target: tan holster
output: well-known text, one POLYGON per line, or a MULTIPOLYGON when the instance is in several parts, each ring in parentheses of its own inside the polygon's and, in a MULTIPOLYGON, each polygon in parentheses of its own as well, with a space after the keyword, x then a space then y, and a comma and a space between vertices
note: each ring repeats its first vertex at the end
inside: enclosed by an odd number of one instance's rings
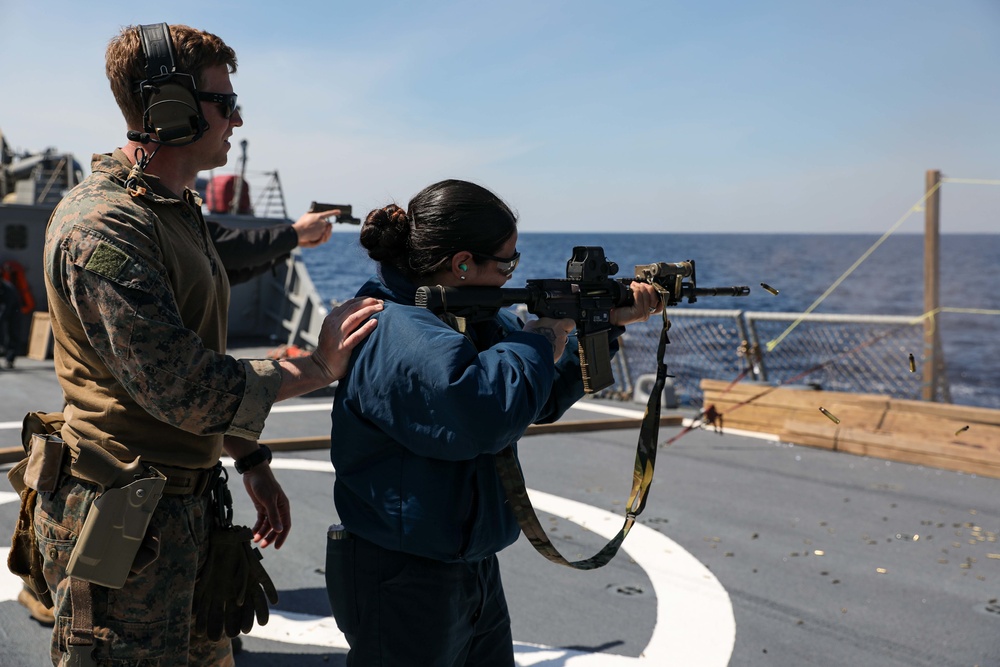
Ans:
MULTIPOLYGON (((159 556, 159 532, 148 528, 150 519, 167 481, 167 477, 137 458, 130 463, 124 463, 96 444, 80 439, 75 456, 58 433, 64 424, 61 413, 34 413, 26 415, 22 430, 22 442, 27 456, 8 473, 9 482, 21 497, 21 506, 8 560, 8 569, 22 578, 46 606, 53 606, 43 573, 43 558, 38 548, 33 522, 37 494, 55 492, 68 475, 100 486, 101 493, 92 506, 70 559, 67 572, 70 576, 113 588, 120 588, 130 571, 140 571, 159 556)), ((183 471, 190 474, 179 474, 173 488, 186 489, 197 483, 203 471, 183 471)))

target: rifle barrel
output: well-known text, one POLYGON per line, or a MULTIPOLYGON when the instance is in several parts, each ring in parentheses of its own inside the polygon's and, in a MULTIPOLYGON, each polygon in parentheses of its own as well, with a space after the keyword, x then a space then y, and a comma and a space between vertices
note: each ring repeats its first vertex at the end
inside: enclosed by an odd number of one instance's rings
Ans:
POLYGON ((748 296, 750 293, 750 286, 741 286, 717 287, 707 287, 709 288, 700 287, 694 288, 692 291, 695 296, 726 296, 737 297, 748 296))

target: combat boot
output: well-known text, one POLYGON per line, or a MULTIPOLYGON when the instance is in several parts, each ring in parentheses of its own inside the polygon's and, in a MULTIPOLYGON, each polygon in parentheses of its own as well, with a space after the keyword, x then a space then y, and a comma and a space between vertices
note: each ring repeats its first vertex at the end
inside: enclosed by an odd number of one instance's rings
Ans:
POLYGON ((54 626, 54 616, 53 609, 45 606, 37 597, 33 591, 26 586, 23 586, 21 591, 18 595, 17 601, 28 609, 30 616, 42 624, 48 626, 54 626))

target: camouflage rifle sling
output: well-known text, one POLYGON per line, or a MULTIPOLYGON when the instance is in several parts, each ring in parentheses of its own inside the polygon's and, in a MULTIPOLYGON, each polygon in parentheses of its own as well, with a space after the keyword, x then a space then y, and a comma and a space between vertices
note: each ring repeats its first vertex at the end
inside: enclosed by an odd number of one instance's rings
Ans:
POLYGON ((653 476, 660 420, 661 398, 667 375, 667 368, 664 362, 665 347, 669 342, 667 334, 669 322, 664 311, 664 324, 658 345, 656 379, 648 401, 638 440, 633 477, 633 485, 625 515, 625 520, 620 532, 596 554, 586 560, 570 561, 562 556, 547 536, 530 502, 523 477, 512 447, 506 448, 494 457, 496 468, 504 486, 506 494, 523 532, 533 546, 539 553, 552 562, 581 570, 590 570, 604 566, 615 556, 639 514, 643 511, 653 476))

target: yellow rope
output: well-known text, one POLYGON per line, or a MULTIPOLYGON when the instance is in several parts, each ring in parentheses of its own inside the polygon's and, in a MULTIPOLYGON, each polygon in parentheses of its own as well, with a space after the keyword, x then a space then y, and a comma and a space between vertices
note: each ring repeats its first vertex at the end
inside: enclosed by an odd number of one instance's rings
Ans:
POLYGON ((964 308, 946 307, 940 307, 934 310, 926 312, 910 321, 909 324, 913 325, 929 318, 932 318, 939 313, 945 312, 966 314, 983 315, 1000 316, 1000 310, 964 308))
POLYGON ((1000 180, 992 179, 974 179, 952 178, 942 178, 941 182, 969 184, 994 185, 1000 185, 1000 180))
POLYGON ((769 341, 766 346, 768 352, 772 351, 787 335, 803 321, 805 315, 809 314, 843 282, 864 261, 913 213, 922 207, 930 196, 941 187, 940 181, 929 190, 877 241, 811 305, 774 340, 769 341))

